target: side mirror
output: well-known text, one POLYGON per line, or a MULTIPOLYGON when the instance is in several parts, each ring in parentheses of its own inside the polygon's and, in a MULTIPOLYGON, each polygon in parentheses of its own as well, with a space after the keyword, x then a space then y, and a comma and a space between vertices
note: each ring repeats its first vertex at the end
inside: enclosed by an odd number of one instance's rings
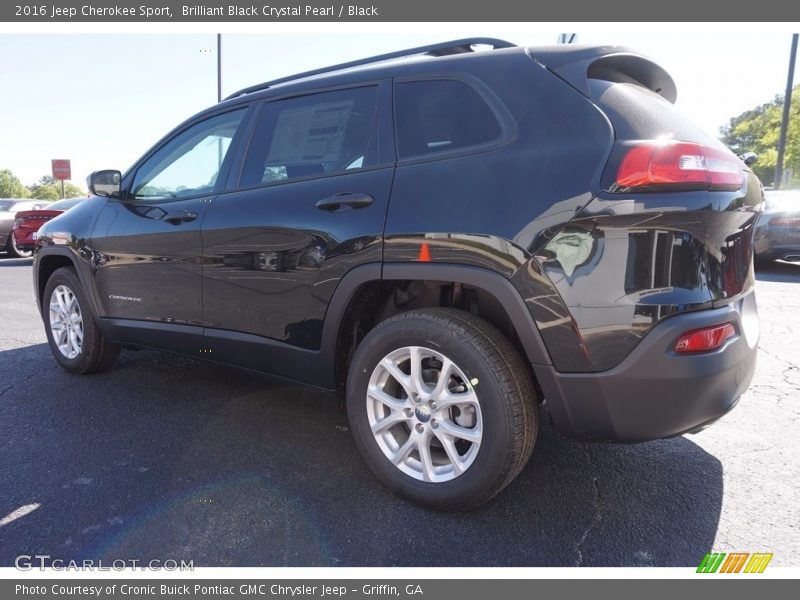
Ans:
POLYGON ((88 188, 91 194, 98 196, 119 198, 121 195, 121 172, 116 170, 103 170, 93 172, 88 176, 87 181, 88 188))
POLYGON ((739 158, 744 162, 747 167, 752 166, 758 159, 758 155, 753 152, 747 152, 740 155, 739 158))

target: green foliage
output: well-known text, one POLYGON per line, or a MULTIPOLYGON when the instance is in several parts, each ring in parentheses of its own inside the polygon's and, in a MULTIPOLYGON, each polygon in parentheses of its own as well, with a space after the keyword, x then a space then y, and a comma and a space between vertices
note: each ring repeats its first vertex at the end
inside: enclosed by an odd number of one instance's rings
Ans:
MULTIPOLYGON (((10 169, 0 169, 0 198, 31 198, 52 201, 61 199, 61 182, 48 175, 44 176, 35 184, 25 187, 10 169)), ((65 198, 73 198, 85 196, 86 192, 79 187, 66 181, 64 186, 65 198)))
MULTIPOLYGON (((774 184, 774 172, 777 160, 777 151, 783 107, 783 95, 778 95, 770 102, 757 107, 731 119, 728 125, 721 128, 722 141, 738 154, 750 151, 755 152, 759 158, 752 168, 765 185, 774 184)), ((784 158, 784 169, 792 169, 794 179, 800 177, 800 84, 794 88, 793 92, 784 158)))
POLYGON ((2 169, 0 172, 0 198, 26 198, 30 196, 30 192, 9 169, 2 169))
MULTIPOLYGON (((61 198, 61 182, 48 175, 43 175, 36 184, 30 186, 30 193, 33 198, 47 200, 56 200, 61 198)), ((86 194, 81 188, 69 182, 65 182, 64 190, 65 194, 65 198, 71 198, 85 196, 86 194)))
POLYGON ((51 186, 36 186, 32 193, 32 197, 36 199, 47 200, 52 201, 56 200, 60 198, 60 185, 57 190, 56 186, 49 185, 51 186))

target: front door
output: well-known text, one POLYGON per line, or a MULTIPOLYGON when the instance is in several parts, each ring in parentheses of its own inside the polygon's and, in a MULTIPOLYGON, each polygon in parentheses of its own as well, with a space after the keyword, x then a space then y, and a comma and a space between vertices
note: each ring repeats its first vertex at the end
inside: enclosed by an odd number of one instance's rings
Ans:
POLYGON ((233 191, 219 195, 209 209, 203 228, 204 259, 203 288, 207 342, 217 360, 306 381, 310 379, 310 352, 319 348, 325 311, 338 282, 347 271, 366 262, 380 263, 382 256, 382 233, 393 175, 390 126, 379 109, 380 99, 388 100, 388 87, 377 83, 349 89, 323 92, 265 102, 260 108, 238 179, 232 180, 233 191))
MULTIPOLYGON (((126 341, 146 343, 135 331, 163 332, 173 325, 173 330, 194 326, 201 336, 203 319, 201 286, 202 254, 201 224, 211 200, 219 191, 230 161, 226 156, 247 109, 243 108, 207 118, 183 129, 155 150, 126 179, 123 200, 109 200, 99 216, 93 232, 92 246, 94 251, 95 286, 103 314, 112 329, 112 336, 126 341)), ((163 343, 164 347, 173 348, 171 343, 163 343)))

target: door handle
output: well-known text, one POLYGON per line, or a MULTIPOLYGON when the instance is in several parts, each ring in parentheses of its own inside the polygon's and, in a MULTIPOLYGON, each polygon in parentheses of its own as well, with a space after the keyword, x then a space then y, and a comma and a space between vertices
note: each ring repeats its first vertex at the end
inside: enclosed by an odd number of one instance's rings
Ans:
POLYGON ((340 193, 318 200, 315 206, 319 209, 331 212, 340 212, 351 209, 357 209, 364 208, 371 205, 375 199, 371 195, 364 193, 340 193))
POLYGON ((162 218, 163 221, 174 225, 195 220, 198 216, 195 211, 182 210, 178 211, 167 212, 162 218))

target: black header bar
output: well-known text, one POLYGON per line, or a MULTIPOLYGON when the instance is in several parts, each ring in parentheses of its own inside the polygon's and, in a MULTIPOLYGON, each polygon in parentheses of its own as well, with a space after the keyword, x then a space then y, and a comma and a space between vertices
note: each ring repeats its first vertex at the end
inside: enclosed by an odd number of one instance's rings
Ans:
MULTIPOLYGON (((13 22, 350 22, 641 22, 755 22, 784 22, 800 21, 800 3, 783 0, 761 0, 756 4, 739 0, 670 0, 666 2, 645 2, 641 0, 560 0, 556 2, 545 0, 375 0, 368 2, 355 0, 345 3, 306 0, 302 2, 279 0, 273 2, 230 0, 225 1, 125 0, 114 1, 58 0, 53 2, 14 0, 0 4, 0 21, 13 22)), ((680 30, 675 30, 676 43, 681 43, 680 30)))

